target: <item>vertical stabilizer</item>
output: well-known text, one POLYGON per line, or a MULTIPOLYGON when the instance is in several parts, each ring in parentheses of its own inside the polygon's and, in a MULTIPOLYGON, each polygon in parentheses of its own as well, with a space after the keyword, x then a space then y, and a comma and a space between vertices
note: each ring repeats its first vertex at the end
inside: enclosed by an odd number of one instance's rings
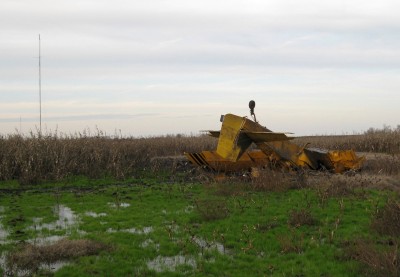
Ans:
POLYGON ((230 161, 237 161, 237 160, 242 152, 242 148, 238 144, 241 129, 242 129, 246 121, 246 118, 237 116, 232 114, 226 114, 223 121, 217 147, 217 154, 226 159, 230 161))

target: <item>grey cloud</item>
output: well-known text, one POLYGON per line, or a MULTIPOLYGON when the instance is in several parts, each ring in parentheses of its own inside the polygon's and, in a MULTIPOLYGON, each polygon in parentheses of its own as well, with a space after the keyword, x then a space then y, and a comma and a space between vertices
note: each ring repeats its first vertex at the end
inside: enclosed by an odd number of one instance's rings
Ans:
MULTIPOLYGON (((154 113, 144 113, 140 114, 99 114, 83 115, 61 116, 42 117, 43 122, 50 122, 71 121, 94 120, 120 120, 140 118, 147 117, 154 117, 160 114, 154 113)), ((0 122, 10 123, 27 122, 36 122, 40 119, 37 117, 23 117, 19 118, 0 118, 0 122)))
MULTIPOLYGON (((145 1, 118 0, 114 1, 69 1, 39 0, 34 2, 25 0, 3 0, 0 12, 0 23, 2 27, 2 42, 0 46, 0 101, 4 103, 37 102, 37 34, 42 34, 42 56, 43 96, 45 100, 64 101, 74 101, 80 103, 138 101, 168 104, 178 101, 202 103, 215 102, 222 103, 230 108, 251 93, 266 101, 285 102, 289 98, 296 102, 305 99, 298 96, 312 91, 316 98, 336 99, 325 92, 332 90, 334 95, 352 94, 358 96, 367 90, 375 93, 383 90, 398 91, 399 85, 397 78, 400 65, 400 19, 398 15, 399 5, 394 1, 294 1, 285 0, 259 1, 255 0, 239 1, 145 1), (368 78, 368 71, 389 76, 384 85, 379 74, 368 78), (368 86, 362 86, 367 78, 368 86)), ((46 118, 53 121, 73 121, 97 119, 126 118, 132 109, 118 110, 121 114, 116 116, 113 109, 73 107, 65 112, 76 116, 46 118)), ((18 114, 37 112, 17 105, 1 112, 8 117, 15 113, 14 122, 19 122, 18 114)), ((204 112, 208 113, 215 112, 205 105, 204 112)), ((149 111, 144 108, 133 110, 138 113, 149 111)), ((63 114, 48 107, 52 114, 63 114)), ((186 111, 178 110, 186 116, 186 111)))

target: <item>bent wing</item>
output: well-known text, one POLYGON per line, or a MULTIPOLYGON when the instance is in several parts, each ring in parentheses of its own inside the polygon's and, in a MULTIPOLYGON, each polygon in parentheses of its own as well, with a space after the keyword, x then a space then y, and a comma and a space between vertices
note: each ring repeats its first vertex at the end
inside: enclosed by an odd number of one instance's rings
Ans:
POLYGON ((220 131, 206 130, 200 132, 207 132, 208 135, 216 138, 219 138, 220 134, 220 131))
POLYGON ((266 132, 261 132, 245 131, 241 131, 241 133, 243 133, 247 135, 253 142, 258 143, 263 142, 282 141, 291 140, 295 138, 293 137, 289 137, 286 135, 287 133, 266 132))
MULTIPOLYGON (((239 132, 242 134, 246 134, 250 139, 256 143, 263 142, 279 141, 290 140, 294 139, 294 137, 288 137, 287 134, 293 134, 291 133, 286 133, 266 132, 261 132, 245 131, 243 130, 239 132)), ((220 131, 207 130, 206 132, 211 136, 217 138, 219 138, 220 134, 220 131)))

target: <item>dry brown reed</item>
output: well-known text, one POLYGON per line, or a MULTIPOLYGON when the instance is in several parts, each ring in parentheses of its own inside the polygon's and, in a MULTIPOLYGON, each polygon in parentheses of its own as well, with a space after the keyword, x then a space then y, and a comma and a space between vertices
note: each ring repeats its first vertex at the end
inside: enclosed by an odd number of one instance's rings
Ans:
POLYGON ((375 154, 366 154, 366 160, 363 167, 363 171, 371 174, 388 175, 399 175, 400 173, 400 155, 379 154, 373 153, 375 154))
POLYGON ((42 181, 51 180, 61 180, 69 176, 82 175, 92 178, 100 178, 106 176, 111 176, 118 179, 128 178, 130 175, 150 168, 152 158, 160 156, 169 156, 182 155, 185 151, 196 152, 206 149, 214 149, 216 140, 207 136, 186 136, 180 135, 159 137, 137 138, 113 138, 99 135, 95 136, 88 136, 84 134, 77 134, 69 136, 61 136, 54 134, 39 136, 32 133, 28 138, 17 134, 4 137, 0 137, 0 181, 7 180, 19 180, 21 184, 35 184, 42 181))
POLYGON ((389 199, 385 206, 378 210, 374 216, 372 223, 372 228, 376 230, 379 234, 391 236, 400 238, 400 202, 393 199, 389 199))
POLYGON ((358 239, 349 244, 345 249, 346 254, 347 258, 353 259, 359 262, 365 266, 362 268, 363 276, 377 276, 398 277, 400 273, 400 259, 399 246, 396 244, 390 245, 383 247, 379 247, 373 242, 369 240, 363 239, 358 239))
POLYGON ((325 149, 336 150, 352 149, 359 152, 371 152, 393 154, 400 154, 400 126, 394 129, 387 126, 385 126, 381 129, 377 129, 371 128, 363 134, 350 135, 320 136, 316 136, 300 137, 295 139, 294 142, 300 145, 304 145, 311 142, 311 146, 325 149))
POLYGON ((307 178, 302 171, 296 172, 287 172, 279 171, 267 168, 259 171, 259 175, 257 178, 253 178, 249 187, 251 189, 257 191, 270 191, 281 192, 286 191, 289 189, 299 188, 307 186, 307 178))
MULTIPOLYGON (((216 148, 217 140, 206 135, 200 136, 170 135, 158 137, 136 138, 110 137, 98 130, 94 135, 89 132, 77 133, 70 135, 62 135, 55 133, 40 135, 32 133, 28 136, 17 134, 0 136, 0 181, 9 180, 18 180, 22 184, 30 185, 49 180, 54 181, 61 180, 69 176, 82 175, 92 178, 101 178, 105 176, 109 176, 119 179, 126 179, 139 172, 150 170, 171 170, 170 166, 165 166, 158 159, 155 165, 151 163, 158 157, 165 157, 181 155, 185 152, 199 152, 203 150, 212 150, 216 148)), ((297 138, 295 142, 301 145, 311 141, 313 146, 329 149, 353 149, 357 151, 389 153, 392 157, 376 164, 372 162, 366 165, 372 170, 391 174, 400 173, 400 162, 397 154, 400 153, 400 128, 394 129, 386 127, 380 130, 371 129, 362 135, 342 136, 326 136, 297 138)), ((268 181, 263 184, 253 183, 254 187, 263 189, 267 186, 274 187, 274 182, 268 181)), ((278 182, 273 190, 281 188, 282 183, 278 182)))
POLYGON ((289 232, 285 233, 279 234, 276 238, 279 243, 281 248, 281 252, 285 254, 290 253, 299 253, 303 252, 304 246, 304 234, 302 233, 298 233, 295 228, 289 228, 289 232))
POLYGON ((292 210, 290 213, 289 217, 288 224, 293 227, 300 227, 306 225, 312 226, 312 225, 316 224, 316 220, 312 215, 309 209, 302 209, 298 210, 292 210))

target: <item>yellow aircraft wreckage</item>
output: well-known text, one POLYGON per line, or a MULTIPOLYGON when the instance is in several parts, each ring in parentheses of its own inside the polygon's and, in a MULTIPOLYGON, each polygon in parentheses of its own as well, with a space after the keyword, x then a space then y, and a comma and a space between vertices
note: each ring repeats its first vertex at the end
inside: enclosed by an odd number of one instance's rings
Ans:
POLYGON ((280 167, 297 170, 300 169, 308 169, 315 170, 324 169, 336 173, 340 173, 350 170, 358 170, 362 167, 365 157, 357 157, 353 150, 339 150, 331 151, 308 147, 309 143, 304 146, 300 146, 290 141, 295 138, 287 135, 291 133, 281 133, 273 132, 258 123, 254 111, 255 103, 252 99, 249 104, 250 112, 253 120, 232 114, 221 115, 222 126, 220 131, 207 131, 209 135, 218 138, 218 143, 216 151, 203 151, 199 153, 185 153, 185 155, 193 164, 210 170, 219 173, 237 172, 254 168, 267 167, 280 167), (248 150, 253 143, 257 146, 257 150, 248 150))

